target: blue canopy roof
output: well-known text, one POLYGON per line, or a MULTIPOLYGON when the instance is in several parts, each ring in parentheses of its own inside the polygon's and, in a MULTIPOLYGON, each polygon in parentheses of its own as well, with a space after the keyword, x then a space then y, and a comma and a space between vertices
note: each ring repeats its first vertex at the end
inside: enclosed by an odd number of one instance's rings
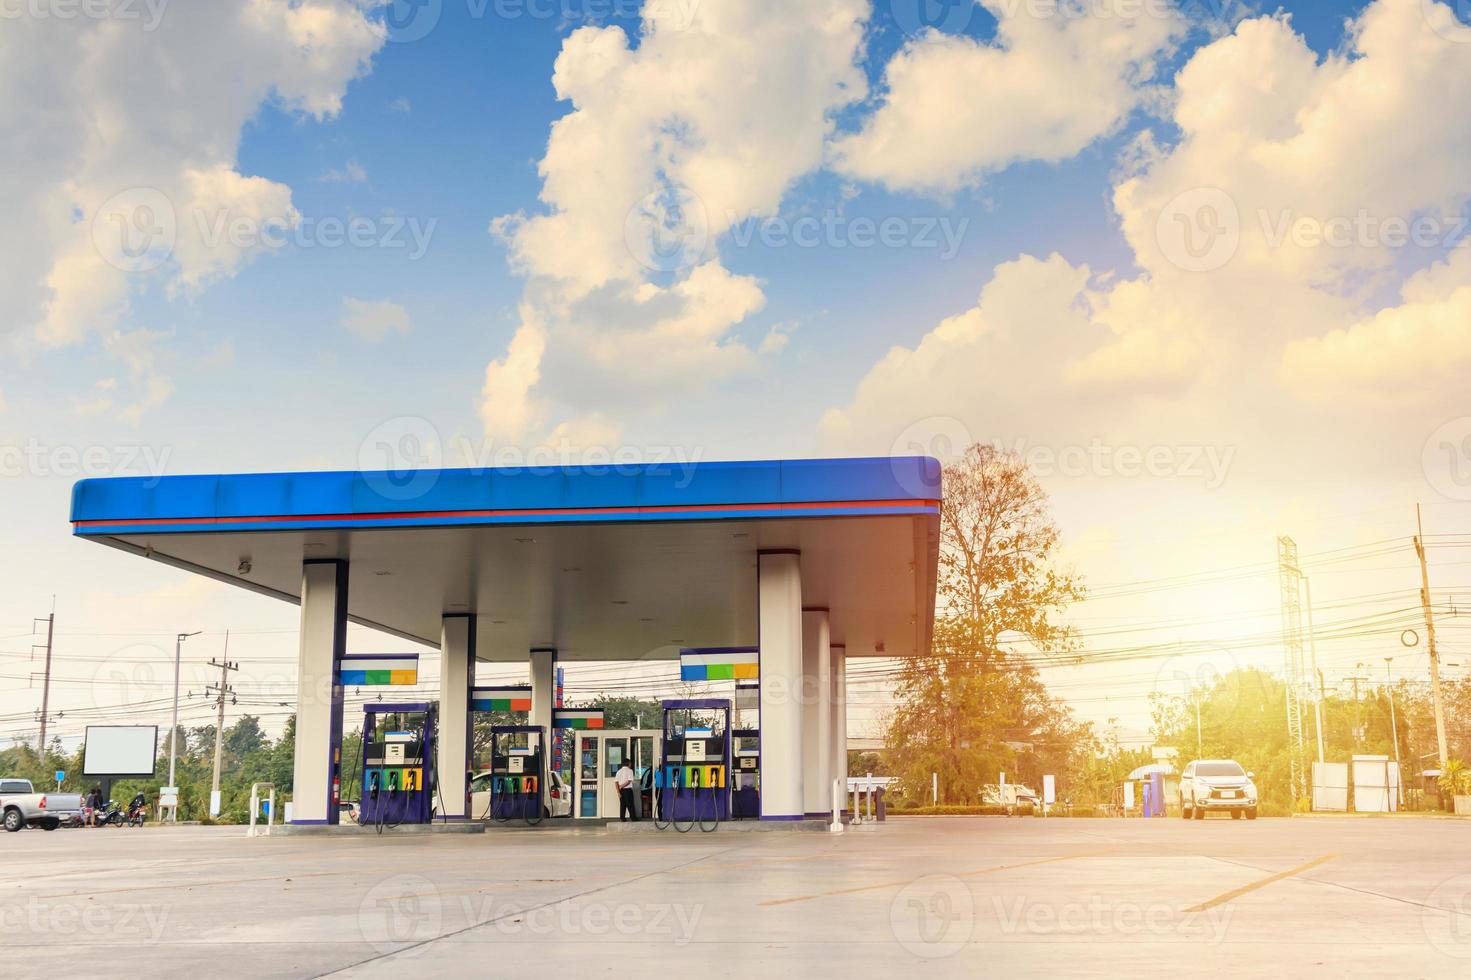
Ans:
POLYGON ((280 473, 90 479, 75 484, 71 515, 76 536, 282 600, 299 601, 304 561, 341 560, 353 564, 348 613, 350 620, 433 646, 446 613, 477 613, 480 658, 523 656, 527 650, 554 646, 562 659, 676 658, 682 646, 750 646, 757 638, 755 557, 762 551, 800 551, 804 605, 830 609, 834 644, 847 645, 850 656, 910 653, 927 647, 934 614, 942 466, 930 457, 879 458, 351 472, 280 473))
POLYGON ((940 494, 940 463, 925 457, 495 469, 422 470, 399 472, 330 472, 109 478, 79 481, 73 491, 72 520, 78 535, 383 527, 492 525, 497 524, 698 520, 729 518, 934 514, 940 494))

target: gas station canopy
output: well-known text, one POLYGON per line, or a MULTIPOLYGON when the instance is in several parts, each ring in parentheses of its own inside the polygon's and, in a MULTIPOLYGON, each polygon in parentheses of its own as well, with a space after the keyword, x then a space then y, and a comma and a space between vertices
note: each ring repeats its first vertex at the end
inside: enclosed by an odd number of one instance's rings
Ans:
POLYGON ((800 553, 802 606, 829 610, 833 642, 852 656, 905 656, 927 649, 933 622, 939 528, 940 466, 933 458, 907 457, 621 466, 112 478, 81 481, 73 491, 74 534, 273 597, 300 602, 304 561, 339 558, 350 563, 348 619, 435 648, 444 614, 476 613, 478 658, 487 661, 524 661, 528 649, 553 648, 561 660, 670 659, 683 647, 753 646, 758 640, 757 554, 775 551, 800 553))

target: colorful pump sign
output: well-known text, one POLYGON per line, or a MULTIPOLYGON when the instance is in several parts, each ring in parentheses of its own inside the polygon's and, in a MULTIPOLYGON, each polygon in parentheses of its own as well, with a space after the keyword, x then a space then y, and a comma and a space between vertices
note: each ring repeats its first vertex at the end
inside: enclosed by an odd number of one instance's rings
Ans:
POLYGON ((726 649, 692 649, 680 651, 681 681, 739 680, 759 678, 759 652, 754 648, 730 648, 726 649))
POLYGON ((583 709, 559 708, 553 710, 552 729, 601 729, 605 727, 604 713, 603 709, 583 709))
POLYGON ((532 702, 532 689, 529 685, 497 688, 473 688, 471 694, 471 710, 483 712, 496 711, 513 712, 511 711, 530 712, 532 702))
POLYGON ((341 659, 339 669, 339 681, 344 686, 412 686, 418 684, 418 654, 346 654, 341 659))

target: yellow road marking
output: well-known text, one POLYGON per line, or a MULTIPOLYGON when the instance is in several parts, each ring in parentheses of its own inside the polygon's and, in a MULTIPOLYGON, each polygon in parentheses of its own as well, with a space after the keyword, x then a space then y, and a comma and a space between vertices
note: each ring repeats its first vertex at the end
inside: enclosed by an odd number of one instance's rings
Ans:
MULTIPOLYGON (((781 899, 775 899, 758 903, 758 906, 778 906, 828 897, 833 897, 883 889, 903 887, 913 882, 913 877, 901 880, 885 882, 781 899)), ((1071 855, 1060 856, 1007 865, 1003 865, 967 872, 955 873, 955 877, 975 877, 1020 868, 1036 866, 1087 857, 1093 857, 1113 852, 1087 852, 1071 855)))
POLYGON ((1292 877, 1337 858, 1338 854, 1327 854, 1292 869, 1278 873, 1252 883, 1237 888, 1204 902, 1186 909, 1187 914, 1201 912, 1220 905, 1284 879, 1292 877))

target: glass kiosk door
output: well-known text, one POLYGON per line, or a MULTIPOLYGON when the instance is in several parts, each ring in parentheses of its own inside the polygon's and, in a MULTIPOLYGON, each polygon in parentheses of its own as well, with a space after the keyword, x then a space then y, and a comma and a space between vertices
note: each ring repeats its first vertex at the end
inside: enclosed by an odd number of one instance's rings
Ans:
MULTIPOLYGON (((658 733, 650 731, 626 731, 578 732, 577 773, 574 817, 617 819, 619 815, 619 798, 616 786, 616 772, 626 760, 635 772, 636 805, 642 809, 642 794, 640 790, 646 773, 656 764, 658 733)), ((641 818, 649 815, 640 812, 641 818)))
POLYGON ((575 817, 595 817, 599 815, 599 779, 600 739, 597 735, 583 734, 578 738, 576 806, 575 817))

